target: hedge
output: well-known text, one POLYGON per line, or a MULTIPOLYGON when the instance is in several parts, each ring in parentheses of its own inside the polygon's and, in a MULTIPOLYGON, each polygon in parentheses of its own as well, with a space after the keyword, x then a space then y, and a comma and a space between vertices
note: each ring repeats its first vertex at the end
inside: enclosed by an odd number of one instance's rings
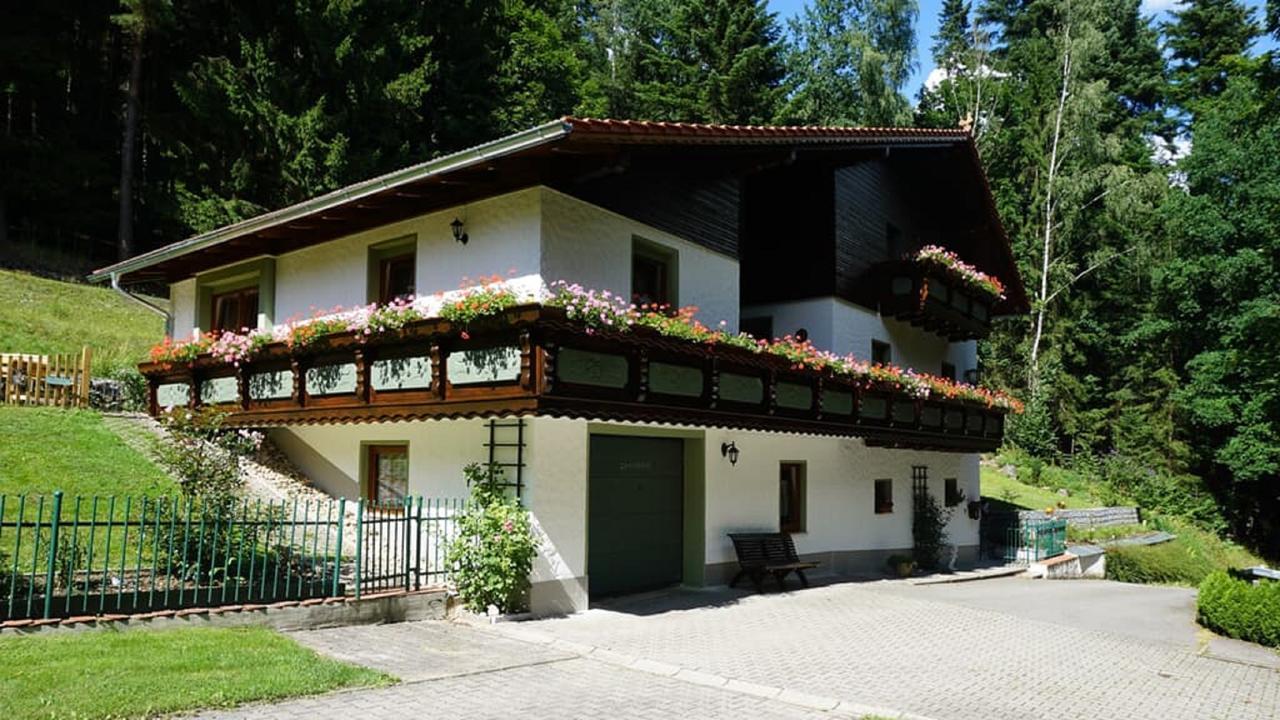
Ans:
POLYGON ((1225 572, 1219 571, 1208 575, 1199 587, 1198 600, 1198 620, 1206 627, 1228 636, 1270 646, 1280 646, 1280 582, 1264 581, 1257 585, 1231 577, 1225 572))

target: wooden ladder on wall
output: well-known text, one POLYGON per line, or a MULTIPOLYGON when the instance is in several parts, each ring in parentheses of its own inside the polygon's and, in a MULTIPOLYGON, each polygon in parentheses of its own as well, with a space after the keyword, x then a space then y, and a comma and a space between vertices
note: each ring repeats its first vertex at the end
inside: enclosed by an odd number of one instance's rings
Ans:
POLYGON ((488 452, 488 462, 490 467, 502 469, 502 481, 500 485, 513 491, 516 499, 522 499, 523 487, 523 470, 525 466, 525 419, 518 418, 511 420, 501 420, 491 419, 488 424, 489 436, 485 446, 488 452))

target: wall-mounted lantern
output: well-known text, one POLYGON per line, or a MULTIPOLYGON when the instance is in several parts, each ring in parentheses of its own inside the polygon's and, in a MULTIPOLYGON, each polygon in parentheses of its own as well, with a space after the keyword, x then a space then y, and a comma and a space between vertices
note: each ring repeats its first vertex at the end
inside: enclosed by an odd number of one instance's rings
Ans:
POLYGON ((736 465, 739 458, 740 450, 736 447, 736 443, 731 441, 727 443, 722 443, 721 449, 722 457, 727 457, 732 465, 736 465))
POLYGON ((456 218, 450 223, 453 237, 456 241, 465 246, 468 242, 469 238, 466 232, 464 232, 464 224, 460 219, 456 218))

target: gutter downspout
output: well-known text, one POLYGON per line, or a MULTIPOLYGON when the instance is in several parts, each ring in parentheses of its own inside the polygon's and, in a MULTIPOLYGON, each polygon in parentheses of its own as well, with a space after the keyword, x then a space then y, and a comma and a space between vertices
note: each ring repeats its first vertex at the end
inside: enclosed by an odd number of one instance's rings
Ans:
POLYGON ((131 293, 126 290, 120 285, 119 280, 120 275, 117 271, 110 274, 110 282, 112 289, 124 297, 136 303, 161 316, 164 320, 167 335, 171 330, 172 324, 172 316, 168 311, 152 303, 137 295, 131 293))

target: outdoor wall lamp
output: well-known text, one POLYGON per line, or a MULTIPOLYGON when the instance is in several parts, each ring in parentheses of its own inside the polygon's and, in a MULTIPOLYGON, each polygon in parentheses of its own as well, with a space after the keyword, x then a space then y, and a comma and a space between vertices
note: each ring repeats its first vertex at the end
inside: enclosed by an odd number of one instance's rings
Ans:
POLYGON ((736 445, 736 443, 731 441, 727 443, 722 443, 721 450, 723 457, 727 457, 732 465, 736 465, 740 452, 736 445))
POLYGON ((464 224, 460 219, 455 218, 450 224, 454 240, 464 245, 468 244, 469 236, 464 231, 464 224))

